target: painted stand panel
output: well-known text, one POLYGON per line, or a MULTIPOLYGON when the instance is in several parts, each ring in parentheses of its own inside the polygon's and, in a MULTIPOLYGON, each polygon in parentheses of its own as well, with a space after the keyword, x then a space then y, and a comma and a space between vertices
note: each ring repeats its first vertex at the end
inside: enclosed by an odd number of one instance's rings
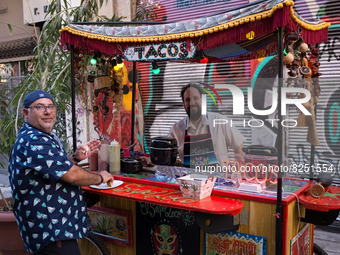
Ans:
POLYGON ((155 186, 130 182, 124 182, 121 186, 111 189, 100 190, 89 187, 83 187, 83 191, 99 194, 107 196, 117 197, 148 203, 164 206, 173 207, 179 209, 209 213, 216 214, 228 214, 235 215, 241 212, 243 206, 242 203, 237 200, 218 196, 211 196, 200 200, 196 200, 188 198, 184 198, 179 188, 175 189, 155 186))

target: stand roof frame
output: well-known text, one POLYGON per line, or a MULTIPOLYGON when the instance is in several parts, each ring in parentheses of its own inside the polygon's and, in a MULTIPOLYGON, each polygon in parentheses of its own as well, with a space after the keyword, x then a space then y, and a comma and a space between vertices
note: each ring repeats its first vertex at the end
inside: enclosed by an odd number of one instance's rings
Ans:
MULTIPOLYGON (((277 49, 279 62, 279 75, 278 100, 281 101, 281 87, 283 87, 283 28, 288 32, 296 32, 299 28, 301 36, 307 44, 317 44, 327 40, 330 23, 319 21, 306 21, 293 10, 294 2, 291 0, 261 0, 256 2, 226 11, 218 14, 186 21, 174 22, 144 22, 144 26, 139 22, 135 23, 131 22, 99 22, 73 23, 61 29, 61 43, 63 48, 71 50, 72 112, 73 142, 74 151, 76 147, 75 83, 74 78, 74 47, 85 53, 91 54, 98 52, 115 55, 122 55, 127 47, 182 41, 192 42, 200 50, 207 50, 235 43, 246 40, 246 34, 253 31, 257 38, 278 31, 277 49)), ((282 254, 283 211, 282 206, 282 179, 279 173, 277 188, 276 221, 276 255, 282 254)), ((278 164, 282 165, 282 127, 278 125, 278 164)), ((135 95, 135 75, 133 75, 133 99, 135 95)), ((279 120, 282 120, 280 105, 278 103, 279 120)), ((134 119, 134 102, 132 108, 132 119, 134 119)), ((134 72, 137 64, 133 62, 134 72)), ((133 126, 131 135, 133 144, 133 126)), ((257 57, 250 54, 250 58, 257 57)))
POLYGON ((70 45, 88 52, 100 52, 108 54, 121 55, 127 47, 132 46, 181 41, 187 40, 193 42, 196 46, 198 50, 205 50, 246 40, 246 34, 253 31, 257 37, 272 33, 279 27, 285 27, 285 32, 297 31, 298 27, 301 31, 301 36, 307 44, 316 44, 327 40, 327 28, 331 23, 316 21, 306 21, 296 13, 293 8, 294 2, 291 0, 262 0, 221 13, 206 17, 185 21, 165 23, 160 22, 148 22, 143 25, 139 25, 133 22, 99 22, 73 23, 61 29, 61 43, 66 48, 70 45))

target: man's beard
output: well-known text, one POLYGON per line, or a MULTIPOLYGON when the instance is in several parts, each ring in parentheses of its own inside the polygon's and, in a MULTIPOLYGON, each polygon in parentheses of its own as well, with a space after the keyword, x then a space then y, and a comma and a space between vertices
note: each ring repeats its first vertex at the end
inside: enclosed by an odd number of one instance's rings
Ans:
POLYGON ((189 109, 186 109, 186 113, 187 113, 190 119, 194 121, 199 119, 201 116, 201 107, 197 106, 193 106, 197 108, 197 111, 193 111, 189 109))

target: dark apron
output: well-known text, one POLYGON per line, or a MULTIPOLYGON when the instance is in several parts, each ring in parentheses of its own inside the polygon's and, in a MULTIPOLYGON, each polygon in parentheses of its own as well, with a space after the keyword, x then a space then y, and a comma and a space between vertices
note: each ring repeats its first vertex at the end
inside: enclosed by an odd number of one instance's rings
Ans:
POLYGON ((188 135, 185 129, 184 146, 184 165, 191 166, 207 166, 212 165, 216 166, 218 163, 218 161, 215 154, 212 140, 209 125, 208 128, 208 133, 195 135, 188 135))

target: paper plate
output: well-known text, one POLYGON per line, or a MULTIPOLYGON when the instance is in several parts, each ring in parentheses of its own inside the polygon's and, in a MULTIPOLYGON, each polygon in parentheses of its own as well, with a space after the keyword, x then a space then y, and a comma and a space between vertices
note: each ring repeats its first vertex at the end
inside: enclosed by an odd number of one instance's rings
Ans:
POLYGON ((109 186, 105 183, 103 183, 99 185, 90 185, 91 188, 98 189, 111 189, 119 186, 124 183, 123 182, 123 181, 118 180, 114 180, 113 185, 112 187, 109 186))

